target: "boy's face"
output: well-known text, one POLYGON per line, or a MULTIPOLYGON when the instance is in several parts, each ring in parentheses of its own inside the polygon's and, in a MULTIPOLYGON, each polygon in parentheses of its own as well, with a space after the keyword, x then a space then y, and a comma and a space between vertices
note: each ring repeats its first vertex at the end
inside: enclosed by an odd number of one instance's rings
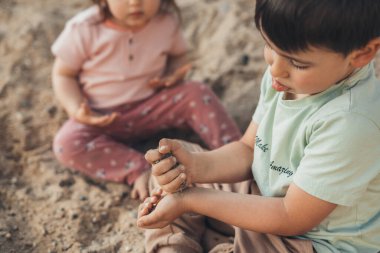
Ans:
POLYGON ((135 29, 140 28, 147 24, 151 18, 155 16, 158 12, 160 7, 161 1, 159 0, 106 0, 107 4, 112 15, 113 21, 118 24, 127 28, 135 29))
POLYGON ((350 75, 354 70, 350 63, 350 58, 334 52, 319 48, 311 47, 306 52, 292 53, 288 53, 279 49, 264 35, 264 37, 266 44, 264 51, 264 56, 266 61, 269 65, 271 74, 273 78, 272 87, 277 91, 283 91, 287 93, 294 94, 296 98, 316 94, 324 91, 350 75))

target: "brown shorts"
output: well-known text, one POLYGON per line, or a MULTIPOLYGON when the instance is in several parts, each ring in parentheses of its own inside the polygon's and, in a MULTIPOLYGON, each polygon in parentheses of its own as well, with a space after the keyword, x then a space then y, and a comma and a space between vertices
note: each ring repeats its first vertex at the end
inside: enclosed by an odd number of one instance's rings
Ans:
MULTIPOLYGON (((168 226, 162 229, 151 229, 145 230, 145 248, 147 253, 157 252, 164 253, 180 252, 187 253, 199 253, 203 252, 218 253, 224 252, 245 253, 314 253, 311 240, 304 240, 254 232, 230 226, 210 218, 196 214, 191 214, 187 213, 168 226)), ((238 192, 244 194, 260 194, 255 181, 246 181, 238 184, 214 184, 202 185, 202 187, 211 188, 225 191, 238 192)), ((151 177, 150 184, 151 190, 157 187, 151 177)))

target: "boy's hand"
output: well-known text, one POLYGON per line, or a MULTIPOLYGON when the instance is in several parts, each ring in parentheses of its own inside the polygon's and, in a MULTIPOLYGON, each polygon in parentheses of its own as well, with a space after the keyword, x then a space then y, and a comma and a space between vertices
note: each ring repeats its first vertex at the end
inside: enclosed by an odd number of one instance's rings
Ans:
POLYGON ((179 191, 184 189, 187 185, 191 184, 191 175, 192 155, 188 150, 186 150, 180 141, 168 139, 162 139, 159 143, 159 149, 150 150, 146 153, 145 158, 148 162, 152 164, 152 174, 155 178, 162 189, 166 192, 171 193, 179 191))
POLYGON ((192 65, 191 64, 187 64, 179 68, 171 75, 161 78, 155 78, 151 80, 150 80, 148 85, 152 88, 156 89, 166 87, 170 87, 175 85, 182 81, 188 72, 192 67, 192 65))
POLYGON ((154 195, 146 200, 146 201, 139 206, 139 210, 138 214, 137 225, 139 227, 148 229, 155 228, 163 228, 171 223, 180 216, 187 211, 186 208, 182 202, 183 194, 173 193, 175 194, 169 194, 164 196, 160 195, 154 195))
POLYGON ((112 114, 108 115, 99 115, 92 111, 89 106, 85 103, 82 103, 79 108, 75 113, 74 116, 75 120, 83 124, 95 126, 99 127, 103 127, 108 125, 112 123, 118 116, 118 113, 114 112, 112 114))

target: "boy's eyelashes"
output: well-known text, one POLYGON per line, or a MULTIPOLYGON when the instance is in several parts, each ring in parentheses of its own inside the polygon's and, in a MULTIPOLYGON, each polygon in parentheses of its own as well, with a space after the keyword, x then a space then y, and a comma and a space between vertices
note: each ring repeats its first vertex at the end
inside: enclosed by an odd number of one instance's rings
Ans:
MULTIPOLYGON (((303 70, 308 68, 309 66, 298 62, 293 59, 289 58, 285 57, 286 58, 287 58, 287 59, 291 65, 292 66, 296 68, 296 69, 303 70)), ((266 47, 271 50, 274 51, 272 47, 267 43, 265 43, 265 47, 266 47)))
POLYGON ((288 59, 291 65, 297 69, 302 70, 306 69, 310 66, 304 65, 302 65, 291 59, 288 59))

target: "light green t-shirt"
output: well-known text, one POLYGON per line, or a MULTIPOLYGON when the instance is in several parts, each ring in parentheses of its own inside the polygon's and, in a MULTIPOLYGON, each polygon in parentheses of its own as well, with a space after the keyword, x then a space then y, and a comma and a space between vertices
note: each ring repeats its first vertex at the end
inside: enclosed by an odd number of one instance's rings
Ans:
POLYGON ((318 198, 338 205, 334 211, 314 229, 302 236, 313 240, 314 248, 319 252, 377 253, 380 249, 380 82, 375 78, 373 64, 364 67, 347 79, 321 93, 298 100, 283 100, 284 93, 275 91, 271 86, 272 78, 268 70, 265 74, 262 83, 259 103, 252 120, 259 125, 257 133, 252 171, 263 196, 284 196, 290 183, 294 183, 306 192, 318 198))

